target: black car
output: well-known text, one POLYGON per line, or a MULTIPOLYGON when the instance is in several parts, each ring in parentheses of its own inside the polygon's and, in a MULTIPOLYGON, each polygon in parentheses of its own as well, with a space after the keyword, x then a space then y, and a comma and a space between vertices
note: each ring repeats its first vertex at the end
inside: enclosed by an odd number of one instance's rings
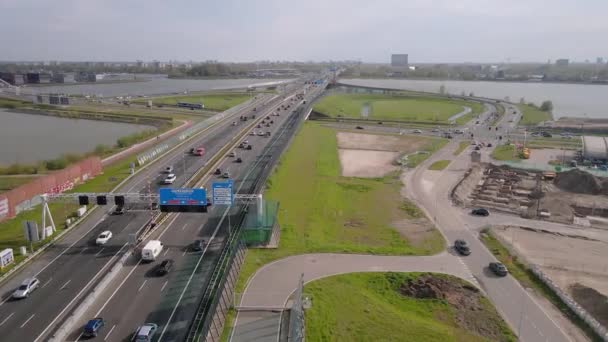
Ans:
POLYGON ((356 126, 356 129, 361 129, 359 130, 365 129, 361 126, 356 126))
POLYGON ((222 171, 221 173, 221 169, 217 168, 214 173, 216 175, 221 175, 222 171))
POLYGON ((191 148, 189 151, 190 154, 194 154, 196 150, 195 148, 191 148))
POLYGON ((124 212, 124 207, 122 206, 116 206, 114 211, 113 214, 114 215, 122 215, 124 212))
POLYGON ((477 216, 482 216, 486 217, 490 215, 489 210, 488 210, 484 208, 476 208, 471 211, 471 214, 477 216))
POLYGON ((488 147, 492 147, 492 143, 488 143, 487 146, 488 147))
POLYGON ((460 253, 461 255, 465 255, 466 256, 471 254, 470 248, 467 243, 466 241, 462 240, 458 239, 460 240, 456 240, 454 244, 454 249, 460 253))
POLYGON ((239 157, 234 161, 237 163, 242 163, 242 159, 239 157))
POLYGON ((480 146, 475 146, 474 150, 475 149, 477 151, 479 151, 481 149, 480 146))
POLYGON ((192 245, 192 251, 196 251, 197 252, 203 251, 204 245, 204 240, 195 240, 192 245))
POLYGON ((85 337, 95 337, 98 335, 99 331, 105 324, 105 322, 103 318, 99 317, 95 318, 88 321, 84 328, 83 335, 85 337))
POLYGON ((489 267, 490 270, 495 274, 499 276, 505 276, 508 274, 508 270, 507 269, 502 263, 498 262, 490 262, 489 267))
POLYGON ((542 132, 541 134, 543 137, 550 138, 552 137, 552 134, 548 132, 542 132))
POLYGON ((168 274, 172 268, 174 261, 171 259, 166 259, 161 262, 157 269, 157 274, 162 276, 168 274))
POLYGON ((252 145, 247 145, 246 150, 252 150, 252 145))

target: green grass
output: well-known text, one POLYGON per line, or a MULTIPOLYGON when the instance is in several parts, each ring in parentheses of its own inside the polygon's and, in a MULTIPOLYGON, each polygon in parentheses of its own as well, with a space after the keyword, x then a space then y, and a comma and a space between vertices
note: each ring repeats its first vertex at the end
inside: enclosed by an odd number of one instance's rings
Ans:
POLYGON ((519 107, 523 114, 521 121, 520 119, 519 125, 525 125, 527 126, 536 125, 542 122, 552 120, 552 116, 551 113, 542 111, 535 107, 528 105, 523 105, 521 104, 517 106, 519 107))
MULTIPOLYGON (((179 102, 200 103, 204 105, 206 110, 223 111, 228 109, 248 100, 252 98, 252 94, 244 93, 220 93, 216 94, 206 94, 192 95, 176 96, 153 98, 151 99, 154 105, 158 104, 171 105, 175 105, 179 102)), ((147 100, 138 100, 134 102, 147 102, 147 100)))
MULTIPOLYGON (((20 213, 14 218, 0 223, 0 250, 7 248, 13 248, 16 255, 19 246, 28 246, 23 236, 22 222, 28 220, 36 221, 40 226, 41 214, 41 210, 40 206, 36 206, 33 210, 25 211, 20 213)), ((76 186, 71 192, 105 192, 110 190, 123 180, 129 175, 129 164, 134 161, 133 158, 129 158, 104 168, 104 173, 99 175, 83 184, 76 186)), ((49 205, 58 233, 64 229, 64 223, 66 219, 73 216, 78 204, 71 204, 52 202, 49 205)), ((35 249, 40 247, 50 240, 50 239, 33 244, 35 249)), ((0 274, 7 272, 11 267, 5 267, 0 274)))
POLYGON ((220 337, 220 341, 223 342, 228 342, 230 338, 230 336, 232 332, 232 328, 236 315, 236 310, 233 308, 229 308, 227 312, 224 324, 224 328, 220 337))
POLYGON ((396 173, 382 178, 375 179, 349 178, 340 176, 340 164, 337 153, 336 131, 312 122, 308 122, 303 125, 286 154, 282 157, 279 167, 267 183, 266 198, 280 201, 280 209, 278 219, 281 226, 280 248, 274 250, 266 249, 250 249, 241 273, 239 286, 242 291, 245 282, 256 269, 269 262, 290 255, 315 252, 331 252, 397 255, 431 254, 439 252, 444 246, 440 234, 429 234, 429 239, 442 242, 427 242, 413 246, 394 229, 390 225, 394 220, 408 218, 408 213, 400 208, 400 204, 404 202, 400 194, 401 182, 396 173))
POLYGON ((430 165, 428 169, 431 170, 442 170, 444 169, 450 164, 451 160, 439 160, 430 165))
POLYGON ((449 141, 448 139, 438 138, 427 138, 429 141, 422 149, 419 153, 414 153, 407 155, 407 161, 406 166, 410 168, 414 168, 427 159, 435 152, 437 151, 447 144, 449 141))
POLYGON ((515 146, 513 145, 500 145, 495 148, 491 155, 493 159, 503 161, 513 161, 520 160, 518 154, 515 150, 515 146))
POLYGON ((36 176, 17 176, 19 177, 11 176, 0 176, 0 192, 7 191, 17 187, 30 181, 38 177, 36 176))
POLYGON ((361 113, 363 106, 368 105, 370 109, 369 118, 375 120, 401 120, 413 122, 440 123, 448 123, 448 118, 461 112, 464 106, 470 106, 473 112, 456 120, 459 125, 465 123, 484 110, 481 104, 473 102, 467 102, 438 97, 377 95, 363 94, 339 94, 326 96, 313 107, 315 111, 331 117, 362 118, 361 113))
POLYGON ((518 260, 517 256, 510 255, 510 253, 493 234, 490 229, 485 229, 481 235, 481 240, 484 244, 498 260, 506 266, 512 276, 518 280, 523 287, 532 289, 537 293, 543 296, 547 299, 560 311, 582 330, 592 341, 602 341, 591 329, 586 323, 582 320, 566 305, 562 302, 560 298, 531 271, 528 267, 518 260))
POLYGON ((453 155, 456 156, 460 155, 469 145, 470 147, 470 142, 468 141, 461 141, 457 150, 455 151, 454 151, 453 155))
POLYGON ((578 150, 582 148, 582 144, 580 138, 574 138, 570 139, 562 138, 536 138, 534 139, 528 140, 526 146, 530 148, 542 148, 557 149, 578 150))
MULTIPOLYGON (((420 273, 354 273, 325 278, 307 284, 304 289, 304 293, 312 298, 312 307, 305 312, 306 340, 311 341, 439 341, 489 341, 485 338, 459 327, 456 321, 456 311, 447 301, 435 299, 416 299, 401 295, 398 291, 402 283, 419 278, 420 273)), ((516 341, 515 337, 488 300, 482 300, 482 309, 474 313, 476 318, 490 322, 498 329, 503 341, 516 341)), ((462 283, 460 279, 443 275, 437 277, 447 277, 455 282, 462 283)))

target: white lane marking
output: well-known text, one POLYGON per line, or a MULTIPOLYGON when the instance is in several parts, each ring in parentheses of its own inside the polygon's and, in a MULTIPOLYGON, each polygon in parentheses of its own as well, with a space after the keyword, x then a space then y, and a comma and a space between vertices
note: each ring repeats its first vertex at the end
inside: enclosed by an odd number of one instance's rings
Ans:
POLYGON ((96 253, 95 256, 99 256, 103 251, 105 248, 106 247, 104 247, 100 249, 99 252, 96 253))
POLYGON ((110 258, 107 263, 103 265, 100 269, 91 279, 85 286, 83 286, 81 290, 64 308, 47 326, 39 335, 34 341, 35 342, 41 339, 41 338, 50 328, 54 326, 55 323, 74 302, 88 289, 93 282, 97 280, 98 276, 103 272, 104 272, 108 265, 113 262, 114 258, 119 254, 120 254, 125 247, 129 245, 126 242, 119 250, 119 251, 110 258))
POLYGON ((9 320, 14 314, 14 312, 12 313, 1 322, 0 321, 0 326, 1 326, 9 320))
POLYGON ((32 314, 20 327, 21 328, 23 328, 35 315, 36 314, 32 314))
POLYGON ((143 287, 144 287, 148 280, 145 280, 138 289, 138 292, 140 292, 143 287))
POLYGON ((160 292, 162 292, 166 286, 168 282, 168 280, 166 281, 165 282, 161 288, 160 292))
POLYGON ((59 290, 63 290, 71 281, 71 279, 67 281, 59 290))
POLYGON ((169 251, 169 248, 166 248, 164 254, 163 252, 163 256, 166 256, 169 251))
POLYGON ((52 278, 48 278, 50 279, 46 281, 41 287, 42 288, 43 288, 50 283, 53 279, 53 277, 50 277, 52 278))
POLYGON ((185 250, 182 255, 183 256, 185 256, 187 252, 187 250, 185 250))
POLYGON ((106 301, 94 316, 98 318, 100 314, 115 295, 126 281, 127 281, 130 276, 137 268, 137 266, 141 264, 142 260, 140 259, 137 263, 127 275, 106 301))
POLYGON ((83 254, 88 248, 89 247, 84 247, 80 252, 79 254, 83 254))
POLYGON ((104 341, 106 341, 114 329, 115 329, 116 325, 113 325, 111 329, 109 331, 104 338, 104 341))

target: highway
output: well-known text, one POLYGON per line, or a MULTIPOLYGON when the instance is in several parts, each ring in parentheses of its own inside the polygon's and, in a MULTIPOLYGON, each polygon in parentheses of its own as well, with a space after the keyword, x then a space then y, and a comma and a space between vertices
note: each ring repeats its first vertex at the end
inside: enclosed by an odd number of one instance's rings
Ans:
MULTIPOLYGON (((52 332, 65 316, 87 293, 105 273, 128 249, 127 243, 129 235, 138 231, 148 224, 151 217, 150 212, 145 210, 131 210, 122 215, 113 216, 109 215, 112 205, 91 212, 89 217, 12 278, 0 286, 2 301, 0 305, 0 335, 4 341, 36 341, 41 340, 52 332), (11 300, 10 295, 22 280, 35 275, 41 282, 41 287, 25 300, 11 300), (100 232, 106 230, 113 231, 114 237, 104 246, 95 246, 94 241, 100 232)), ((159 182, 166 176, 160 172, 168 165, 173 165, 177 179, 171 187, 179 187, 197 170, 207 163, 242 127, 238 119, 240 115, 251 115, 254 106, 259 110, 264 109, 259 102, 248 106, 190 141, 140 172, 117 191, 124 192, 138 192, 157 191, 160 186, 159 182), (202 157, 191 156, 186 153, 192 147, 205 146, 206 154, 202 157), (232 121, 236 121, 240 124, 232 127, 232 121)))
MULTIPOLYGON (((136 255, 130 259, 120 273, 83 317, 69 337, 69 341, 78 340, 82 331, 82 327, 90 317, 103 317, 106 321, 106 326, 101 336, 108 341, 118 341, 130 337, 137 327, 146 322, 153 322, 159 325, 158 340, 169 341, 183 341, 204 291, 207 282, 227 236, 229 222, 236 222, 240 206, 236 206, 228 212, 227 206, 212 206, 207 214, 187 213, 178 214, 161 226, 153 237, 162 241, 166 248, 157 262, 143 264, 136 255), (168 275, 161 277, 155 275, 156 266, 164 259, 174 259, 174 268, 168 275), (203 239, 208 242, 203 252, 194 252, 189 248, 195 239, 203 239)), ((240 140, 247 140, 253 146, 252 150, 236 149, 237 156, 242 158, 242 163, 236 163, 234 157, 226 157, 219 166, 223 172, 229 170, 238 192, 248 193, 258 180, 265 178, 272 162, 278 159, 281 149, 295 128, 298 117, 291 113, 296 102, 290 99, 291 108, 280 111, 280 116, 269 116, 275 122, 268 128, 264 126, 255 130, 271 131, 272 137, 250 136, 240 140)), ((207 189, 211 189, 211 183, 219 178, 211 173, 205 177, 202 183, 207 189)), ((265 115, 276 111, 272 108, 265 115)), ((265 112, 258 109, 260 115, 265 112)))
MULTIPOLYGON (((470 244, 472 252, 471 256, 461 257, 454 254, 455 258, 459 257, 472 273, 495 306, 522 341, 569 341, 568 337, 543 309, 511 275, 501 278, 494 275, 488 268, 489 262, 496 260, 477 237, 481 226, 495 224, 491 216, 487 218, 474 217, 468 214, 468 210, 456 207, 452 203, 449 195, 451 190, 463 176, 470 164, 469 149, 456 158, 451 154, 457 148, 457 140, 438 152, 407 175, 407 193, 433 220, 451 245, 455 239, 464 239, 470 244), (443 159, 453 159, 448 168, 442 171, 428 171, 428 166, 435 161, 443 159)), ((498 125, 500 133, 513 128, 517 121, 512 123, 506 122, 509 116, 505 116, 498 125)), ((490 133, 479 141, 498 143, 490 133)), ((491 149, 486 148, 482 150, 482 158, 488 160, 491 149)), ((476 128, 480 133, 488 129, 484 126, 476 128)), ((511 113, 516 107, 511 107, 506 110, 511 113)))

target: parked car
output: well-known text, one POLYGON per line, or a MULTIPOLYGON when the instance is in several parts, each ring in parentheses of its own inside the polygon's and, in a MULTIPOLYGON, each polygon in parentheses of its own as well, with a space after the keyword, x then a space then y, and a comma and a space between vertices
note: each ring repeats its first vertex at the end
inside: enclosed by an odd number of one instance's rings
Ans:
POLYGON ((161 275, 160 276, 168 274, 172 268, 174 261, 171 259, 164 259, 158 267, 156 271, 157 275, 161 275))
POLYGON ((84 327, 83 336, 86 337, 95 337, 98 335, 99 331, 105 324, 105 322, 103 318, 100 317, 89 320, 87 323, 84 327))
POLYGON ((198 252, 203 251, 204 247, 205 240, 195 240, 192 245, 192 250, 198 252))
POLYGON ((97 237, 96 242, 96 244, 99 245, 105 245, 112 237, 112 232, 110 231, 104 231, 97 237))
POLYGON ((133 336, 132 341, 139 342, 150 342, 155 334, 158 328, 158 325, 154 323, 146 323, 138 328, 135 332, 133 336))
POLYGON ((499 262, 490 262, 489 265, 489 269, 495 274, 499 276, 506 276, 508 273, 506 266, 499 262))
POLYGON ((40 281, 36 278, 26 278, 17 289, 13 292, 12 297, 16 299, 20 299, 28 297, 31 293, 39 287, 40 283, 40 281))
POLYGON ((164 171, 164 173, 169 173, 167 174, 173 173, 174 169, 173 166, 167 166, 164 171))
POLYGON ((168 174, 166 178, 163 181, 164 184, 172 184, 174 183, 176 179, 176 175, 172 173, 170 174, 168 174))
POLYGON ((454 246, 455 250, 459 252, 461 255, 465 255, 466 256, 471 254, 470 248, 466 241, 459 239, 455 241, 454 246))
POLYGON ((476 208, 471 211, 471 214, 477 216, 482 216, 486 217, 490 215, 490 213, 488 209, 482 208, 476 208))

